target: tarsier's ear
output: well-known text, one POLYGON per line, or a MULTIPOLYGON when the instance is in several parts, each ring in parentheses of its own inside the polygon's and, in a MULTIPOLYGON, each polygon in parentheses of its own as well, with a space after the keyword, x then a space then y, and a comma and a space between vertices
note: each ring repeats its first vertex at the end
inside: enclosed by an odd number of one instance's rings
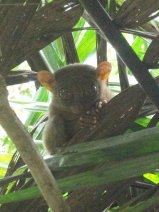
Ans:
POLYGON ((37 78, 38 80, 41 84, 42 85, 50 91, 53 91, 54 85, 55 85, 54 74, 48 71, 39 71, 37 74, 37 78))
POLYGON ((108 61, 104 61, 100 63, 97 68, 98 79, 101 81, 107 81, 109 77, 109 75, 111 71, 112 68, 111 63, 107 62, 108 61))

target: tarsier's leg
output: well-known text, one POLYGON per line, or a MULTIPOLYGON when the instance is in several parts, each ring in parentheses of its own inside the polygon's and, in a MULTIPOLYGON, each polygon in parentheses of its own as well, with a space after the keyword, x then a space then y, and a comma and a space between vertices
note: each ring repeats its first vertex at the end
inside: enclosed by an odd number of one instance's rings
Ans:
POLYGON ((67 138, 64 122, 63 118, 59 115, 55 115, 51 117, 50 117, 46 124, 44 131, 43 136, 44 143, 47 150, 50 154, 54 154, 56 151, 56 147, 61 147, 66 142, 67 138))

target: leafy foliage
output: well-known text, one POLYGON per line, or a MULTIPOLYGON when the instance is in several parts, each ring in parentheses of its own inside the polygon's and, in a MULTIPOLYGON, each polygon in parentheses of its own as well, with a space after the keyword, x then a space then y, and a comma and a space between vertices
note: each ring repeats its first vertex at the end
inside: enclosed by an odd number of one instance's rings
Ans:
MULTIPOLYGON (((18 152, 16 155, 16 161, 14 157, 15 147, 5 133, 0 140, 0 178, 11 176, 14 178, 8 181, 8 183, 0 181, 1 193, 0 203, 7 207, 4 203, 15 202, 40 197, 40 193, 32 181, 30 176, 20 178, 28 172, 27 168, 19 158, 18 152), (17 174, 19 178, 15 178, 17 174), (25 188, 25 191, 20 189, 25 188), (10 168, 12 171, 9 173, 10 168)), ((157 58, 158 49, 155 48, 155 43, 157 46, 157 39, 154 39, 151 43, 151 39, 139 36, 139 30, 144 33, 147 29, 152 31, 149 32, 149 37, 158 36, 158 32, 159 20, 155 17, 153 17, 153 12, 157 12, 153 6, 152 11, 147 11, 147 17, 144 12, 141 15, 137 13, 138 20, 136 22, 130 18, 125 9, 127 7, 131 11, 132 4, 129 5, 130 1, 118 0, 116 2, 116 9, 113 13, 118 14, 115 18, 115 22, 122 26, 130 27, 130 33, 124 33, 125 37, 140 60, 149 62, 148 56, 145 57, 146 52, 151 55, 154 62, 153 64, 149 64, 151 74, 155 77, 159 75, 159 69, 157 65, 158 57, 157 58), (137 30, 135 35, 132 31, 133 26, 137 30), (155 50, 154 54, 151 54, 155 50)), ((10 99, 10 102, 20 109, 20 118, 23 118, 25 112, 26 117, 23 121, 26 127, 33 137, 39 149, 43 155, 47 154, 44 149, 42 143, 42 133, 44 126, 43 118, 47 112, 51 96, 45 89, 41 87, 37 89, 35 95, 32 95, 32 91, 33 87, 20 85, 21 89, 24 86, 23 93, 19 88, 20 95, 10 99)), ((80 62, 84 63, 88 63, 96 65, 97 56, 96 53, 96 33, 98 30, 91 28, 88 20, 81 18, 78 23, 74 26, 73 33, 73 37, 80 62), (90 27, 87 31, 84 27, 90 27)), ((61 37, 60 37, 53 42, 52 42, 44 48, 40 50, 40 54, 50 70, 51 72, 55 71, 66 64, 65 54, 61 37)), ((114 70, 111 75, 109 85, 114 93, 120 93, 119 70, 118 63, 113 59, 117 56, 112 50, 112 46, 108 46, 107 51, 108 52, 110 63, 112 58, 113 70, 114 70)), ((147 127, 152 120, 155 113, 150 114, 146 114, 137 118, 124 135, 129 135, 129 131, 134 132, 147 127)), ((156 172, 150 173, 146 173, 142 176, 142 180, 146 183, 149 182, 152 186, 159 183, 159 172, 154 170, 156 172)), ((131 85, 136 83, 134 78, 130 70, 126 70, 126 74, 131 85)), ((146 207, 150 207, 156 200, 156 196, 148 201, 150 201, 148 206, 139 205, 139 209, 146 207)), ((133 208, 129 208, 129 202, 122 208, 122 211, 128 211, 133 208)), ((110 12, 111 6, 111 1, 108 1, 108 9, 110 12)), ((116 204, 112 211, 120 209, 116 204)), ((137 0, 133 2, 136 5, 142 1, 137 0)), ((116 175, 120 175, 118 167, 117 169, 116 175)), ((21 66, 17 66, 14 70, 17 71, 21 66)), ((158 126, 158 119, 154 126, 158 126)), ((30 68, 28 64, 26 69, 30 68)), ((133 162, 127 165, 133 165, 133 162)), ((143 147, 143 151, 147 151, 145 149, 143 147)), ((53 2, 48 0, 48 3, 53 2)), ((134 11, 137 11, 136 6, 134 11)), ((13 89, 10 93, 15 91, 13 89)), ((133 210, 136 210, 134 206, 133 210)), ((146 8, 145 4, 144 8, 146 8)))

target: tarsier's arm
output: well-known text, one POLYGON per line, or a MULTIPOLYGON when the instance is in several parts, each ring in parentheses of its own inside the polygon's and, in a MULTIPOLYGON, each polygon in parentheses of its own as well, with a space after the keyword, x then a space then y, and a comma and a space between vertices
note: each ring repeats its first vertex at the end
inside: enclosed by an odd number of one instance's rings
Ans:
POLYGON ((56 148, 59 147, 63 146, 64 144, 67 140, 67 135, 66 131, 63 117, 57 114, 54 115, 50 117, 49 118, 46 124, 43 135, 43 138, 46 149, 48 150, 49 154, 54 154, 56 152, 56 148))

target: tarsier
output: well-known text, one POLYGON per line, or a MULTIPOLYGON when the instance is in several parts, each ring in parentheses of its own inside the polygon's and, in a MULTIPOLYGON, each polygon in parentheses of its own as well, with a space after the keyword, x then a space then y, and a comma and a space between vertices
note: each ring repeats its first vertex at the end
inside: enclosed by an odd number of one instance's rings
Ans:
POLYGON ((90 129, 94 129, 98 125, 100 121, 100 110, 104 104, 108 102, 112 98, 112 94, 107 86, 106 82, 108 78, 109 74, 111 70, 111 64, 105 61, 100 63, 98 67, 94 68, 93 66, 81 64, 74 64, 68 65, 60 69, 53 74, 47 71, 39 71, 37 77, 42 85, 52 92, 53 98, 49 108, 49 117, 46 125, 44 131, 43 137, 46 148, 50 154, 54 154, 56 152, 56 148, 66 145, 69 140, 82 128, 87 127, 90 129))

